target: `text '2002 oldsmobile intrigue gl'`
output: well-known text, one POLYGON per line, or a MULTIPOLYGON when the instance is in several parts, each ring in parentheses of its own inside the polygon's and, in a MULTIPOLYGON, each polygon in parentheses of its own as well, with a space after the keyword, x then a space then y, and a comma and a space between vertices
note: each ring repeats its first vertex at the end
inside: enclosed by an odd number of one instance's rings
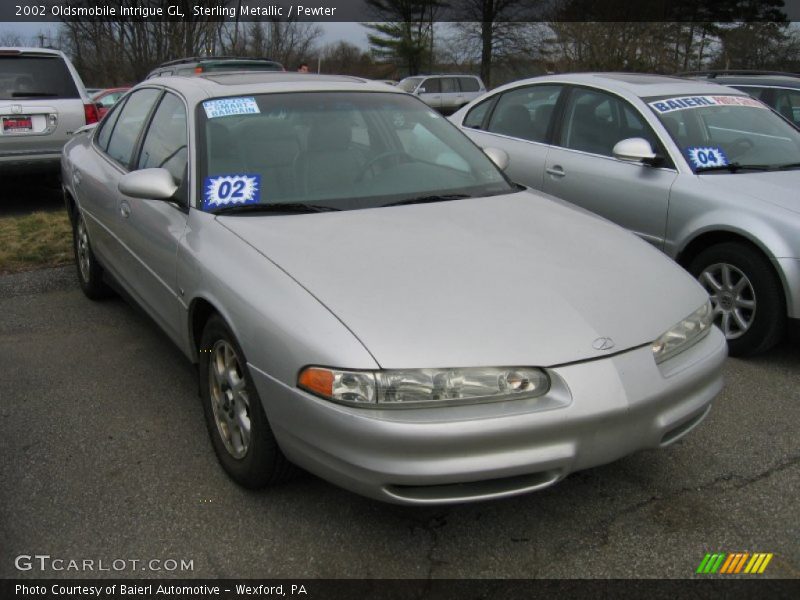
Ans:
POLYGON ((503 152, 481 151, 454 126, 416 98, 388 86, 344 77, 233 73, 149 81, 134 88, 95 129, 77 135, 65 149, 63 165, 66 199, 73 223, 80 286, 91 299, 102 296, 112 280, 144 308, 197 366, 208 429, 222 467, 239 483, 254 488, 280 480, 291 461, 349 490, 389 502, 427 504, 496 498, 544 488, 576 470, 612 461, 640 449, 666 446, 692 429, 706 416, 719 390, 726 351, 723 335, 712 325, 708 294, 686 272, 631 233, 569 205, 511 184, 496 165, 505 162, 503 152))

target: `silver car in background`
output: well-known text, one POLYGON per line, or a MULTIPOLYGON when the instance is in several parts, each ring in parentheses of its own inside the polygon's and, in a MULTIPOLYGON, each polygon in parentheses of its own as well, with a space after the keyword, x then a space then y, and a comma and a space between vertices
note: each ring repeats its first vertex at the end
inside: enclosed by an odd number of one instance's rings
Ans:
POLYGON ((485 85, 479 77, 472 75, 447 74, 449 75, 424 75, 408 77, 400 81, 397 85, 406 92, 416 95, 428 105, 445 114, 451 114, 473 100, 483 95, 486 91, 485 85))
MULTIPOLYGON (((553 75, 520 81, 499 88, 451 117, 479 146, 502 148, 512 157, 508 172, 512 180, 561 198, 621 224, 666 253, 698 278, 711 295, 716 321, 726 335, 732 355, 745 356, 768 350, 784 336, 789 325, 797 331, 800 321, 800 132, 767 106, 737 90, 710 83, 670 77, 624 73, 553 75)), ((643 285, 662 285, 655 276, 643 278, 643 285)))
POLYGON ((79 128, 98 121, 97 108, 86 93, 84 86, 74 67, 63 52, 48 49, 0 47, 0 175, 14 173, 24 169, 51 170, 57 173, 63 146, 79 128))
POLYGON ((430 504, 490 499, 547 487, 578 469, 606 463, 643 448, 660 448, 675 442, 703 420, 719 390, 726 349, 723 335, 712 325, 708 295, 683 269, 623 229, 560 201, 513 186, 494 163, 449 122, 413 96, 381 84, 353 78, 288 73, 228 74, 152 79, 138 85, 92 131, 79 134, 65 147, 62 169, 68 210, 73 223, 78 280, 88 298, 102 298, 111 280, 147 311, 197 367, 207 426, 219 461, 233 480, 252 488, 280 481, 291 462, 347 489, 391 503, 430 504))

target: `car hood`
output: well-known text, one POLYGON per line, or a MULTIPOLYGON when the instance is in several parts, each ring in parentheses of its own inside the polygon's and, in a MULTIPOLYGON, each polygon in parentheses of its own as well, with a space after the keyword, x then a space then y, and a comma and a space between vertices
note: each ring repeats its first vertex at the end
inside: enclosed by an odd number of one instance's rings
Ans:
POLYGON ((648 343, 698 308, 707 296, 700 286, 685 272, 658 251, 622 229, 563 202, 526 192, 505 196, 352 211, 296 215, 248 215, 217 217, 220 223, 270 259, 310 292, 353 332, 383 368, 554 365, 596 357, 648 343), (596 349, 600 337, 612 338, 614 347, 603 350, 596 349))
POLYGON ((800 212, 800 196, 797 191, 800 187, 800 169, 791 171, 751 172, 732 174, 724 173, 701 175, 701 178, 708 184, 720 187, 725 190, 735 194, 744 194, 753 198, 796 212, 800 212))

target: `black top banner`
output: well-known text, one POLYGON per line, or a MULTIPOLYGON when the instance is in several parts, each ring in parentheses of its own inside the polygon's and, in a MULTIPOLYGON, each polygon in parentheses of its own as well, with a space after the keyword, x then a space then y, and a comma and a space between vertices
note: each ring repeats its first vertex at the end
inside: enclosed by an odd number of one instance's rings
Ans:
POLYGON ((1 0, 0 5, 0 22, 120 21, 203 21, 239 22, 258 21, 357 22, 386 20, 386 11, 379 10, 382 5, 404 5, 392 15, 392 22, 429 20, 436 22, 480 21, 511 22, 724 22, 777 22, 800 21, 800 0, 650 0, 638 3, 627 0, 524 0, 503 4, 489 0, 421 0, 414 2, 393 2, 389 0, 1 0))

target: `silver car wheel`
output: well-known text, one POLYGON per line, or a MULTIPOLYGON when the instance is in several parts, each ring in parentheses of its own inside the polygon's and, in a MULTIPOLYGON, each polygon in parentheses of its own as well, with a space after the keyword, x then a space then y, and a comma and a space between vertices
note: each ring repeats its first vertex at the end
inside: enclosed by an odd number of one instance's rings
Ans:
POLYGON ((209 362, 209 387, 212 407, 217 428, 224 445, 229 454, 236 459, 241 459, 247 454, 251 437, 251 427, 249 397, 246 388, 246 383, 238 357, 232 346, 226 340, 218 340, 211 350, 211 358, 209 362))
POLYGON ((756 313, 756 297, 752 283, 742 271, 731 264, 723 263, 708 265, 699 275, 699 280, 709 293, 714 310, 715 322, 729 340, 741 337, 753 324, 756 313))
POLYGON ((79 216, 77 227, 77 241, 76 239, 77 248, 78 262, 81 276, 84 282, 89 282, 90 278, 90 249, 88 235, 83 217, 79 216))

